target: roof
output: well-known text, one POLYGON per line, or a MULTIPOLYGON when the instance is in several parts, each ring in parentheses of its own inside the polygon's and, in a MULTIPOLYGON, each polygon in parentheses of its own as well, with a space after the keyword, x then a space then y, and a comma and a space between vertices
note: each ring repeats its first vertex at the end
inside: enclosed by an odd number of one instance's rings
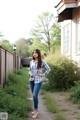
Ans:
POLYGON ((80 6, 80 0, 58 0, 58 1, 55 6, 56 10, 57 8, 58 18, 59 23, 60 22, 64 20, 71 19, 72 17, 72 10, 75 8, 80 6))

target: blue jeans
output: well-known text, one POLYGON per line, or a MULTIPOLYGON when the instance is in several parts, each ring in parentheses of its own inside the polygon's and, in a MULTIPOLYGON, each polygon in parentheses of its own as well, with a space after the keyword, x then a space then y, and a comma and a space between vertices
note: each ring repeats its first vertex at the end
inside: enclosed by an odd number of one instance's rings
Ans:
POLYGON ((34 109, 38 109, 38 94, 40 90, 42 83, 42 82, 34 84, 34 81, 30 81, 30 85, 33 96, 34 108, 34 109))

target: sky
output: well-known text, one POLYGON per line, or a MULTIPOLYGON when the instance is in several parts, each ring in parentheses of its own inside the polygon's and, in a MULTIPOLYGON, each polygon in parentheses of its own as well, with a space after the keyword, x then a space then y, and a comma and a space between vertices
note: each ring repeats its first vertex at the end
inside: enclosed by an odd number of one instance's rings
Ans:
POLYGON ((26 38, 26 39, 30 37, 30 31, 33 26, 34 25, 38 15, 39 15, 43 12, 48 11, 54 13, 56 16, 56 8, 55 10, 54 5, 55 1, 53 0, 0 0, 0 33, 1 31, 4 36, 3 35, 3 39, 6 39, 10 41, 10 43, 13 43, 20 38, 26 38))

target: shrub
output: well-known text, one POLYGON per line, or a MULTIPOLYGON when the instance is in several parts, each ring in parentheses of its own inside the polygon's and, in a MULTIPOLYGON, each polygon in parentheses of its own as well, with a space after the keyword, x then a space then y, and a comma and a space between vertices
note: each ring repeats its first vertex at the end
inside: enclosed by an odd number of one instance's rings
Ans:
POLYGON ((5 111, 8 112, 9 110, 9 106, 12 99, 12 96, 8 94, 7 95, 4 91, 2 96, 0 93, 0 110, 1 112, 5 111))
POLYGON ((9 114, 8 119, 9 120, 24 120, 21 118, 17 115, 13 114, 9 114))
POLYGON ((27 84, 28 86, 27 82, 28 84, 27 80, 28 82, 27 71, 28 73, 27 69, 25 70, 24 68, 18 71, 20 72, 16 74, 17 73, 12 73, 10 74, 8 79, 7 80, 5 86, 4 84, 4 88, 3 89, 0 85, 0 112, 6 112, 4 111, 8 112, 9 116, 9 120, 14 120, 12 119, 17 120, 23 120, 20 118, 25 117, 29 114, 28 113, 31 109, 31 102, 25 98, 27 98, 27 84))
POLYGON ((75 102, 80 102, 80 81, 78 82, 76 82, 74 87, 71 88, 71 90, 70 99, 74 101, 75 102))
POLYGON ((42 89, 47 91, 51 91, 52 92, 53 91, 53 87, 55 87, 49 84, 51 83, 48 82, 44 82, 46 83, 42 84, 42 89))
POLYGON ((11 83, 15 84, 17 83, 17 78, 18 78, 17 74, 13 73, 11 73, 10 75, 9 73, 7 80, 8 78, 7 83, 9 82, 13 82, 11 83))
POLYGON ((25 98, 25 100, 20 98, 21 97, 14 97, 11 101, 8 107, 9 111, 7 112, 11 113, 15 113, 13 114, 18 115, 22 117, 22 116, 26 116, 27 112, 27 102, 25 98))
POLYGON ((75 72, 77 68, 77 65, 74 61, 70 60, 67 58, 63 56, 55 57, 54 55, 54 58, 52 57, 53 58, 52 61, 50 57, 50 61, 48 57, 47 61, 51 69, 50 73, 47 75, 47 77, 49 80, 49 85, 53 87, 50 87, 54 89, 65 90, 69 88, 74 85, 74 80, 75 82, 76 78, 75 72))
POLYGON ((17 87, 17 85, 16 84, 12 84, 8 86, 6 85, 4 89, 6 92, 6 93, 10 94, 14 96, 18 96, 17 87))

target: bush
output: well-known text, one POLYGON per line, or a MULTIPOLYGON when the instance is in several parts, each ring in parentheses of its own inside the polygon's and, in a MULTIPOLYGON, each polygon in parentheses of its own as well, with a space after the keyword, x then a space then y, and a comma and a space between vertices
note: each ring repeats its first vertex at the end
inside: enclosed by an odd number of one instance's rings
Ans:
POLYGON ((14 96, 18 96, 18 91, 17 93, 18 89, 17 91, 17 85, 16 84, 12 84, 8 86, 6 85, 4 89, 6 92, 6 93, 10 94, 14 96))
POLYGON ((63 56, 55 57, 54 55, 54 59, 52 56, 53 59, 52 60, 49 56, 47 60, 47 61, 51 69, 50 73, 47 75, 47 77, 49 80, 49 85, 53 87, 50 87, 54 89, 65 90, 69 88, 74 85, 74 80, 75 82, 76 78, 75 72, 77 68, 77 65, 74 61, 70 60, 67 58, 63 56))
POLYGON ((4 95, 0 94, 0 112, 6 111, 7 113, 9 110, 9 106, 12 99, 12 96, 8 94, 7 94, 4 92, 2 92, 3 94, 4 95))
POLYGON ((13 114, 9 114, 8 119, 9 120, 24 120, 21 118, 17 115, 13 114))
POLYGON ((51 91, 52 92, 53 91, 53 87, 55 86, 50 85, 49 82, 44 82, 46 83, 42 84, 42 89, 47 91, 51 91))
POLYGON ((9 73, 11 74, 8 74, 7 80, 5 84, 12 84, 10 83, 15 84, 16 84, 18 79, 18 75, 14 73, 9 73))
POLYGON ((25 98, 25 100, 20 98, 21 97, 14 97, 10 103, 8 107, 9 111, 7 112, 12 113, 16 114, 14 115, 19 115, 20 117, 25 116, 26 116, 27 112, 27 102, 25 98))
POLYGON ((9 116, 9 120, 22 120, 21 118, 25 117, 29 114, 28 113, 31 109, 31 102, 25 98, 27 98, 27 87, 28 83, 27 80, 28 82, 27 71, 28 73, 27 69, 25 70, 24 68, 18 71, 20 72, 16 74, 17 73, 12 73, 10 74, 8 79, 7 80, 5 86, 4 84, 4 88, 0 87, 0 112, 6 112, 4 111, 8 112, 9 116))
POLYGON ((71 88, 71 90, 70 99, 74 101, 75 102, 80 102, 80 81, 78 82, 76 82, 74 87, 71 88))

